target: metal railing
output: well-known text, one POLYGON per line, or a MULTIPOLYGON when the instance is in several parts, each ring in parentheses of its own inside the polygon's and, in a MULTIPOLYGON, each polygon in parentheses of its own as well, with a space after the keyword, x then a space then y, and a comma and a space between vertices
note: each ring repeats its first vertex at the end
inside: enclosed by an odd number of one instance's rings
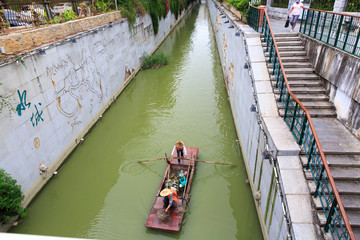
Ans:
POLYGON ((329 45, 337 48, 359 57, 360 57, 360 16, 356 16, 345 14, 332 12, 313 9, 305 8, 303 12, 303 15, 299 31, 304 34, 323 42, 329 45))
POLYGON ((284 119, 297 141, 304 149, 308 160, 307 167, 311 170, 316 187, 315 198, 319 197, 323 212, 326 218, 325 228, 325 232, 330 233, 334 239, 356 239, 352 229, 332 176, 318 137, 315 130, 312 120, 308 111, 291 91, 280 56, 275 39, 266 10, 262 8, 251 7, 250 8, 249 25, 257 31, 263 33, 266 44, 266 49, 269 53, 269 61, 272 65, 277 87, 279 91, 281 101, 285 112, 284 119))
POLYGON ((24 0, 20 1, 14 0, 0 0, 0 10, 2 10, 5 16, 6 21, 12 26, 22 26, 36 23, 37 22, 46 22, 50 20, 57 15, 64 14, 67 10, 71 10, 77 15, 79 15, 80 11, 78 4, 83 3, 88 3, 88 0, 24 0))

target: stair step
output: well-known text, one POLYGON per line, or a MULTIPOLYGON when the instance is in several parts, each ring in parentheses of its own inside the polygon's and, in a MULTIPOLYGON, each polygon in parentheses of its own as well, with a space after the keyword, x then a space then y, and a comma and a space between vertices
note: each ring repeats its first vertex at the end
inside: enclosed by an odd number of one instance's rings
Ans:
MULTIPOLYGON (((300 86, 307 87, 321 87, 322 85, 322 83, 320 81, 316 80, 291 80, 287 82, 289 82, 290 88, 293 87, 302 87, 300 86)), ((273 87, 276 87, 276 83, 275 78, 274 76, 271 76, 271 82, 273 87)))
MULTIPOLYGON (((314 109, 334 109, 334 107, 330 102, 322 101, 314 101, 316 102, 308 101, 301 101, 301 102, 305 107, 307 110, 314 109)), ((281 102, 277 102, 278 107, 279 109, 283 109, 283 104, 281 102)))
MULTIPOLYGON (((286 42, 284 41, 280 41, 282 42, 277 42, 277 45, 278 47, 283 46, 303 46, 301 41, 290 41, 286 42)), ((264 43, 262 38, 262 44, 260 44, 264 47, 268 46, 267 45, 265 42, 264 43)))
MULTIPOLYGON (((349 220, 351 226, 354 227, 360 227, 360 211, 358 210, 349 210, 347 211, 346 212, 347 216, 349 220)), ((324 226, 326 222, 326 218, 324 213, 322 212, 324 211, 317 211, 318 216, 320 221, 320 225, 323 226, 324 226)))
MULTIPOLYGON (((326 92, 324 88, 322 87, 313 87, 309 88, 305 87, 292 87, 291 90, 297 97, 297 94, 307 94, 305 93, 312 94, 325 94, 326 92)), ((279 90, 278 89, 274 89, 274 93, 277 94, 279 94, 279 90)))
MULTIPOLYGON (((360 210, 360 195, 341 195, 340 197, 344 207, 346 211, 349 210, 360 210)), ((322 205, 319 197, 315 198, 313 198, 313 200, 315 204, 315 208, 319 210, 322 209, 322 205)))
MULTIPOLYGON (((290 68, 284 67, 286 75, 291 74, 303 74, 314 73, 314 70, 312 68, 306 67, 304 68, 300 67, 294 68, 290 68)), ((270 68, 268 69, 270 74, 273 74, 273 68, 270 68)))
MULTIPOLYGON (((312 68, 312 67, 311 63, 307 62, 283 62, 283 65, 285 69, 296 68, 312 68)), ((272 69, 273 67, 272 63, 267 63, 267 67, 272 69)))
MULTIPOLYGON (((330 118, 336 118, 336 116, 337 116, 335 111, 331 109, 313 109, 309 108, 311 109, 307 109, 310 114, 311 117, 314 118, 318 117, 321 118, 325 118, 323 117, 330 118)), ((282 117, 284 117, 285 114, 284 109, 279 109, 279 115, 282 117)))
MULTIPOLYGON (((343 167, 356 167, 360 168, 360 155, 327 155, 325 156, 329 166, 332 167, 332 166, 343 167)), ((304 167, 306 166, 307 162, 308 161, 306 156, 305 155, 301 155, 300 158, 304 167)))
MULTIPOLYGON (((359 181, 360 179, 360 168, 344 167, 331 167, 330 170, 333 177, 335 181, 339 180, 346 181, 359 181)), ((306 179, 312 179, 312 175, 310 171, 308 173, 308 171, 305 173, 306 179)))
MULTIPOLYGON (((360 195, 360 182, 358 181, 337 180, 336 180, 335 181, 336 187, 340 195, 360 195)), ((306 179, 308 179, 308 184, 310 191, 311 194, 313 195, 315 192, 316 187, 312 177, 310 171, 306 171, 305 174, 306 179), (310 174, 310 175, 308 174, 309 172, 310 174)))
MULTIPOLYGON (((281 59, 283 63, 286 62, 309 62, 309 58, 305 56, 294 56, 290 57, 281 57, 281 59)), ((267 62, 269 61, 269 57, 264 56, 266 57, 265 58, 267 62)))
MULTIPOLYGON (((306 56, 306 52, 304 51, 282 51, 281 53, 280 51, 280 55, 281 59, 283 57, 302 56, 306 56)), ((269 56, 269 52, 265 52, 265 57, 268 57, 269 56)))
MULTIPOLYGON (((286 76, 289 82, 293 80, 318 80, 319 84, 323 83, 319 80, 319 79, 318 75, 313 73, 310 73, 306 74, 286 74, 286 76)), ((273 80, 275 80, 276 79, 274 75, 272 75, 270 79, 273 80)))
POLYGON ((278 46, 278 48, 280 52, 293 51, 305 51, 304 47, 302 46, 278 46))
MULTIPOLYGON (((283 33, 274 33, 275 38, 278 37, 297 37, 298 35, 298 33, 296 32, 287 32, 283 33)), ((260 34, 261 37, 265 37, 264 36, 263 32, 262 34, 260 34)))
MULTIPOLYGON (((324 101, 329 100, 329 96, 325 94, 315 94, 317 95, 309 94, 296 94, 296 97, 301 101, 324 101)), ((280 101, 280 97, 279 95, 275 95, 277 101, 280 101)))
POLYGON ((287 37, 288 36, 284 37, 275 37, 276 42, 290 42, 297 41, 301 43, 301 40, 299 36, 291 36, 287 37))

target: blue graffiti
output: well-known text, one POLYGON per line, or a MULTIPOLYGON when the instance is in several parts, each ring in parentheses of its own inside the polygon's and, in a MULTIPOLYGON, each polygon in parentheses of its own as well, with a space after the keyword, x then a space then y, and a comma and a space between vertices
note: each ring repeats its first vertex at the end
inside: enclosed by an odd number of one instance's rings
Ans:
POLYGON ((29 102, 28 104, 26 101, 26 90, 23 91, 21 95, 19 90, 17 90, 20 100, 20 104, 17 105, 16 111, 17 111, 19 116, 21 116, 22 113, 20 112, 26 110, 26 106, 28 108, 30 108, 31 103, 29 102))
MULTIPOLYGON (((39 112, 39 111, 36 105, 34 105, 36 110, 36 111, 35 115, 33 112, 31 117, 30 119, 33 126, 34 127, 38 125, 38 122, 43 121, 45 120, 42 117, 43 111, 39 112)), ((39 106, 41 106, 41 103, 39 103, 39 106)))

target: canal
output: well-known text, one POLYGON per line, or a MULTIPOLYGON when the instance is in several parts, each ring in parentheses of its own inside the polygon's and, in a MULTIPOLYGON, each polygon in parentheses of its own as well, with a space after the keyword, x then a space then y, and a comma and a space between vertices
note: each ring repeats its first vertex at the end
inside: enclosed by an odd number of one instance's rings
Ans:
POLYGON ((225 86, 218 54, 206 6, 202 4, 192 10, 168 37, 158 50, 168 56, 169 62, 167 66, 157 69, 140 71, 87 136, 84 141, 69 157, 59 171, 29 206, 27 216, 9 232, 31 234, 102 239, 217 239, 262 239, 261 230, 246 173, 241 154, 236 141, 237 137, 225 86), (199 160, 230 163, 238 165, 233 167, 212 164, 198 163, 191 191, 192 198, 186 212, 182 231, 178 233, 167 233, 146 229, 144 225, 166 166, 163 160, 139 164, 138 160, 159 158, 171 153, 173 145, 178 140, 184 141, 186 146, 199 148, 199 160))

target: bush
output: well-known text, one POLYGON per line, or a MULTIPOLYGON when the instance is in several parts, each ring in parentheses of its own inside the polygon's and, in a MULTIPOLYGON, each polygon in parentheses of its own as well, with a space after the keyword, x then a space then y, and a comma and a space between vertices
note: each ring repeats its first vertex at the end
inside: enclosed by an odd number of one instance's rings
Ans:
POLYGON ((0 223, 4 223, 9 220, 10 217, 18 215, 23 213, 24 209, 21 206, 21 202, 24 198, 24 196, 21 190, 21 186, 16 184, 18 182, 17 181, 11 178, 10 174, 6 173, 4 169, 0 169, 0 197, 1 195, 0 202, 0 223))
POLYGON ((161 67, 159 66, 167 65, 168 63, 168 58, 162 53, 160 53, 155 55, 149 56, 145 56, 144 59, 144 63, 142 69, 157 68, 161 67))
POLYGON ((241 12, 241 14, 243 14, 245 18, 248 18, 249 12, 249 6, 250 0, 232 0, 231 3, 237 10, 241 12))
POLYGON ((66 10, 68 11, 64 12, 62 16, 65 22, 72 20, 77 18, 77 15, 71 10, 66 10))

